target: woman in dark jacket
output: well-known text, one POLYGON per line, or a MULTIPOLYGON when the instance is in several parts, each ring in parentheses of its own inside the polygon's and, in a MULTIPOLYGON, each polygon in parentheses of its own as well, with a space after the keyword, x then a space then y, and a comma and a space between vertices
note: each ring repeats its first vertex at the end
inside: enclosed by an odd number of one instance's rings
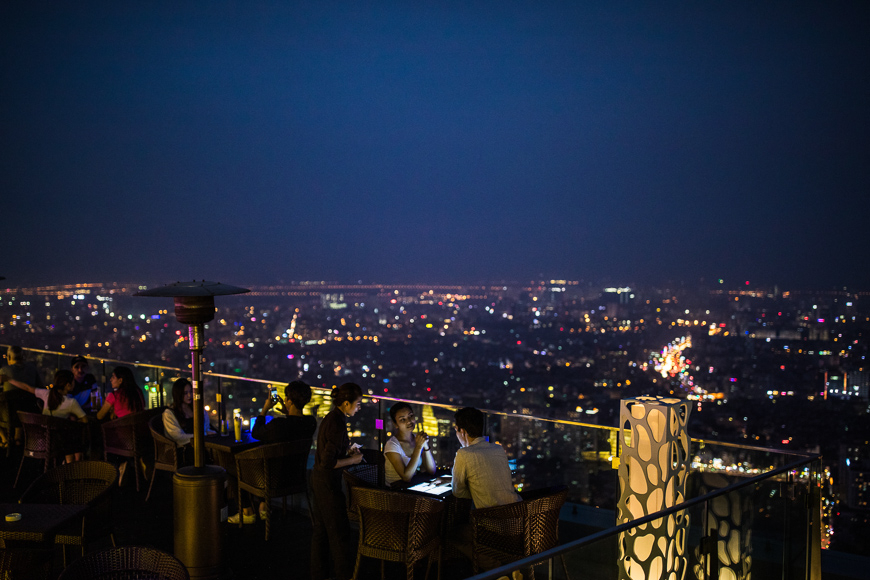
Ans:
POLYGON ((349 580, 352 576, 349 539, 350 529, 346 509, 346 499, 342 490, 341 470, 345 467, 361 463, 362 455, 357 444, 351 444, 348 436, 346 418, 355 415, 361 406, 362 390, 356 383, 346 383, 332 390, 333 409, 323 418, 319 428, 315 461, 311 476, 311 483, 314 506, 314 527, 311 542, 311 575, 313 580, 323 580, 330 577, 328 564, 330 554, 335 566, 334 577, 338 580, 349 580))

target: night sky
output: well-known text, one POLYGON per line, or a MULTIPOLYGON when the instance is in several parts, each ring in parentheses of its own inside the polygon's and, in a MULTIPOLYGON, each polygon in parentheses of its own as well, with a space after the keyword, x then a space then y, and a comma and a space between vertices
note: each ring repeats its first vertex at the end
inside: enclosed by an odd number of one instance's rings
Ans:
POLYGON ((120 281, 152 285, 202 277, 241 286, 302 280, 445 283, 545 278, 600 279, 629 284, 705 278, 822 288, 846 285, 870 289, 870 1, 799 2, 717 1, 699 2, 278 2, 25 2, 0 4, 0 178, 4 285, 120 281))

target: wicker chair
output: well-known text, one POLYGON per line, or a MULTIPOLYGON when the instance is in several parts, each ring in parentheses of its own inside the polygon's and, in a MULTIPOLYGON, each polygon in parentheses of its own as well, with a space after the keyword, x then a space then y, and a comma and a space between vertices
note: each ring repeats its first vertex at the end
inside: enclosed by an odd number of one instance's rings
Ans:
POLYGON ((174 473, 183 463, 180 450, 174 441, 166 436, 163 423, 162 414, 151 418, 148 423, 149 430, 153 441, 154 449, 154 463, 150 482, 145 500, 149 500, 151 491, 155 480, 157 471, 168 471, 174 473))
POLYGON ((349 522, 359 522, 359 514, 354 494, 354 488, 361 487, 386 489, 385 479, 385 458, 382 452, 372 449, 361 449, 365 462, 344 468, 342 474, 347 490, 347 511, 349 522))
MULTIPOLYGON (((501 506, 471 510, 470 519, 473 542, 472 551, 472 561, 475 574, 479 573, 483 559, 504 564, 545 551, 557 545, 559 513, 567 495, 567 490, 562 486, 523 494, 523 501, 501 506)), ((534 566, 529 568, 529 577, 534 579, 534 566)), ((562 562, 565 567, 564 557, 562 562)))
POLYGON ((9 457, 13 443, 13 429, 9 405, 7 399, 7 395, 5 391, 0 391, 0 432, 3 432, 7 443, 6 448, 6 457, 9 457))
MULTIPOLYGON (((284 511, 286 515, 286 496, 301 493, 308 494, 307 471, 308 459, 311 447, 311 439, 268 444, 236 454, 235 459, 236 471, 238 475, 239 491, 244 490, 257 497, 262 497, 266 507, 265 530, 265 539, 269 540, 271 517, 271 498, 282 497, 284 501, 284 511)), ((242 513, 242 494, 238 492, 239 513, 242 513)), ((239 524, 241 528, 243 518, 240 518, 239 524)))
POLYGON ((88 542, 96 538, 108 535, 114 547, 115 541, 112 529, 112 511, 113 495, 117 488, 118 470, 113 464, 100 461, 81 461, 61 466, 48 471, 36 479, 21 496, 20 503, 61 504, 77 504, 91 506, 81 519, 70 524, 55 534, 55 543, 64 545, 64 565, 67 560, 66 546, 73 545, 80 546, 83 555, 88 542))
POLYGON ((75 561, 60 574, 59 580, 136 580, 144 578, 156 580, 190 580, 189 574, 185 566, 172 555, 153 548, 126 546, 94 553, 75 561))
POLYGON ((104 458, 107 462, 109 454, 133 459, 136 490, 139 491, 139 465, 142 458, 151 456, 153 444, 152 439, 148 426, 148 421, 153 417, 162 413, 163 408, 155 408, 128 415, 119 419, 105 422, 101 426, 104 442, 104 458))
POLYGON ((427 579, 433 555, 438 558, 438 580, 441 575, 441 542, 440 537, 441 519, 445 504, 440 500, 409 493, 362 487, 355 490, 359 510, 360 530, 357 556, 353 579, 358 579, 361 560, 364 556, 381 560, 381 578, 384 579, 384 561, 405 562, 407 579, 413 580, 414 565, 428 555, 426 574, 427 579))
POLYGON ((44 459, 43 473, 47 471, 50 463, 55 466, 58 459, 63 458, 71 442, 81 442, 83 423, 46 415, 17 411, 24 431, 24 449, 18 472, 13 487, 17 487, 23 466, 25 458, 44 459))

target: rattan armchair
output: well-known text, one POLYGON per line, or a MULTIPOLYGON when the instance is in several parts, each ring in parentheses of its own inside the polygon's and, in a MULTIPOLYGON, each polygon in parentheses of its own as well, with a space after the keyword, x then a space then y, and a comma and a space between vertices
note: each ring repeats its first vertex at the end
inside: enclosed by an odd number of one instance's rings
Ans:
POLYGON ((94 553, 75 561, 60 574, 59 580, 137 580, 146 578, 150 580, 190 580, 189 574, 185 566, 174 556, 156 549, 144 547, 126 546, 94 553))
POLYGON ((101 426, 104 442, 104 458, 107 462, 109 454, 132 459, 135 477, 136 490, 139 491, 139 465, 142 458, 151 456, 153 445, 152 438, 148 426, 148 422, 153 416, 162 414, 163 408, 155 408, 128 415, 119 419, 104 422, 101 426))
POLYGON ((401 562, 405 563, 407 580, 413 580, 415 563, 428 556, 426 572, 427 579, 433 555, 438 558, 438 580, 441 575, 441 547, 440 532, 444 503, 440 500, 409 493, 361 487, 355 490, 359 514, 360 527, 358 551, 354 573, 354 580, 358 579, 362 556, 381 560, 381 578, 384 578, 384 561, 401 562))
MULTIPOLYGON (((267 444, 236 454, 235 462, 239 485, 239 491, 244 490, 254 496, 263 498, 266 507, 265 530, 265 539, 269 540, 271 519, 271 498, 284 497, 284 510, 286 514, 286 496, 301 493, 308 493, 307 468, 311 444, 311 440, 306 440, 267 444)), ((242 513, 242 494, 238 492, 239 513, 242 513)), ((239 525, 241 528, 244 519, 240 517, 239 525)))
POLYGON ((361 450, 363 457, 363 463, 350 466, 344 469, 342 474, 347 490, 347 509, 348 519, 352 522, 359 522, 357 503, 354 496, 354 488, 363 487, 383 489, 387 487, 385 481, 385 458, 383 453, 378 450, 365 448, 361 450))
POLYGON ((0 430, 3 434, 6 442, 6 457, 9 457, 13 443, 13 435, 12 420, 10 414, 10 408, 7 399, 7 395, 5 391, 0 391, 0 430))
POLYGON ((81 441, 83 423, 53 416, 17 411, 24 431, 24 449, 18 472, 13 487, 16 487, 26 458, 43 459, 44 463, 43 473, 48 470, 49 464, 56 465, 58 459, 63 458, 71 442, 81 441))
POLYGON ((36 479, 22 495, 19 503, 64 504, 88 505, 89 509, 80 519, 68 525, 55 534, 55 543, 64 545, 64 565, 67 560, 66 546, 72 545, 81 547, 83 556, 88 542, 96 538, 108 535, 114 547, 115 541, 112 529, 112 511, 113 495, 117 488, 118 470, 114 465, 101 461, 80 461, 63 465, 48 471, 36 479))
MULTIPOLYGON (((484 560, 495 561, 504 564, 548 550, 558 544, 558 532, 559 512, 566 499, 567 491, 564 487, 558 487, 523 494, 523 501, 501 506, 471 510, 470 518, 473 543, 472 550, 472 561, 475 574, 479 572, 484 560)), ((534 567, 529 567, 529 577, 534 579, 534 567)))
POLYGON ((151 417, 148 423, 149 430, 153 441, 154 449, 154 463, 147 494, 145 500, 149 500, 157 471, 168 471, 174 473, 182 463, 181 453, 175 441, 166 436, 163 421, 162 414, 151 417))

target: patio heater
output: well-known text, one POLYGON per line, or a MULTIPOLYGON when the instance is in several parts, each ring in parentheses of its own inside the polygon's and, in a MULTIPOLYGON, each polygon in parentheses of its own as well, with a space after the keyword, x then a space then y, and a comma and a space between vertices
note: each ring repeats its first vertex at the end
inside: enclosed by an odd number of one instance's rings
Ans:
POLYGON ((191 356, 194 432, 193 442, 194 466, 182 467, 173 475, 174 517, 174 541, 175 555, 188 569, 191 579, 220 578, 224 570, 222 555, 221 511, 225 504, 224 489, 226 473, 222 467, 205 465, 204 430, 203 420, 204 410, 201 364, 202 360, 204 324, 215 318, 214 296, 248 293, 247 289, 214 282, 195 281, 181 282, 138 292, 138 296, 173 297, 177 322, 189 325, 189 345, 191 356))

